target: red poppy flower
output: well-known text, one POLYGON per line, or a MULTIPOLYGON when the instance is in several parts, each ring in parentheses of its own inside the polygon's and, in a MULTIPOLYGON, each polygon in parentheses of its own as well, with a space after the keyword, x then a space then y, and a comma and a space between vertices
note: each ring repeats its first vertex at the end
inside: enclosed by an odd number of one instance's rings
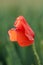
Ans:
POLYGON ((10 40, 13 41, 17 41, 19 45, 23 47, 26 46, 31 46, 29 45, 33 44, 34 40, 34 33, 30 26, 29 26, 27 22, 24 18, 23 16, 19 16, 14 23, 15 29, 13 27, 12 29, 8 31, 9 37, 10 35, 10 40))

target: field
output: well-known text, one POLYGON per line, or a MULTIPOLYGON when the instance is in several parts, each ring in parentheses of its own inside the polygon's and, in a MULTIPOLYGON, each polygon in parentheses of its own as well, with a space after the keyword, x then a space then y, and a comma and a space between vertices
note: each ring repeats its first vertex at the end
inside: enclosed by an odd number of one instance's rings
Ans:
POLYGON ((0 65, 43 65, 43 0, 0 0, 0 65), (8 33, 8 30, 14 27, 13 24, 14 26, 14 22, 17 17, 21 15, 24 16, 28 23, 34 31, 35 35, 35 39, 34 44, 30 46, 24 47, 23 48, 18 45, 18 43, 12 42, 10 41, 8 33))

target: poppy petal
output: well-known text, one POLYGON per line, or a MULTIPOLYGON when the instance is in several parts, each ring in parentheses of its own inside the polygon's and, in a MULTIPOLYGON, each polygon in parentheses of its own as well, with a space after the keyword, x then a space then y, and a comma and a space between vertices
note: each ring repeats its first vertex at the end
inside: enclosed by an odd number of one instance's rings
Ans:
POLYGON ((23 16, 19 16, 16 20, 14 24, 14 26, 22 30, 24 28, 25 29, 25 33, 30 33, 34 38, 34 33, 30 26, 29 26, 27 22, 23 16))
POLYGON ((34 37, 34 33, 30 26, 27 24, 22 23, 23 26, 25 30, 25 33, 29 34, 34 37))
POLYGON ((11 41, 17 41, 17 35, 16 30, 12 28, 12 29, 8 31, 9 36, 11 41))
POLYGON ((34 40, 31 36, 30 39, 30 40, 22 33, 24 32, 18 31, 17 34, 18 32, 17 36, 17 40, 19 45, 23 47, 26 46, 31 46, 29 45, 33 44, 34 40))

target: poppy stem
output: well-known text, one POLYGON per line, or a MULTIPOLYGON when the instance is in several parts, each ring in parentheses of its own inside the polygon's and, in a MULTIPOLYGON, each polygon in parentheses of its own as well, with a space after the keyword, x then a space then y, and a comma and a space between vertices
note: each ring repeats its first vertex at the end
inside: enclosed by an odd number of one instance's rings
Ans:
POLYGON ((33 47, 32 45, 34 54, 35 58, 34 56, 35 60, 35 64, 37 65, 41 65, 41 62, 37 52, 35 46, 35 44, 33 44, 33 47))

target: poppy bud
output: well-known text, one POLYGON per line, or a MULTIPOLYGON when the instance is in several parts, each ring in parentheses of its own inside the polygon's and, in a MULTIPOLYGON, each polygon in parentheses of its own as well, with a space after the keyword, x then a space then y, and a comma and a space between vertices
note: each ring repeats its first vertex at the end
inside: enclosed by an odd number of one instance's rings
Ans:
POLYGON ((30 26, 29 26, 27 22, 23 16, 19 16, 14 23, 15 29, 14 28, 8 31, 9 37, 10 35, 10 40, 13 41, 17 41, 19 45, 23 47, 26 46, 31 46, 29 45, 33 44, 34 40, 34 33, 30 26))

